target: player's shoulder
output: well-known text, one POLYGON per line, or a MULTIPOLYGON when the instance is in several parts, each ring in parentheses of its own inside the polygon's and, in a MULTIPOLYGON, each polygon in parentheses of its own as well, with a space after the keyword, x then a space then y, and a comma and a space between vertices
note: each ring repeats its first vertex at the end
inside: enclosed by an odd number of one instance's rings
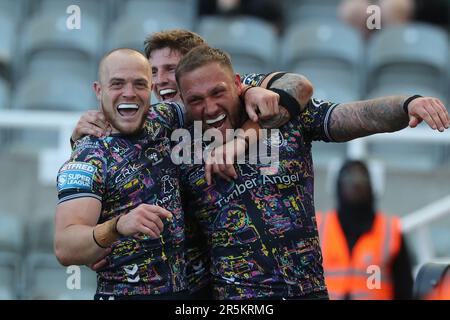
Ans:
POLYGON ((150 108, 149 112, 152 113, 150 112, 164 113, 173 112, 181 108, 182 110, 184 107, 181 103, 175 102, 158 102, 156 103, 151 105, 150 108))
POLYGON ((99 138, 94 136, 88 135, 76 141, 72 152, 71 159, 81 159, 87 157, 97 156, 99 157, 103 155, 105 150, 105 147, 112 138, 108 137, 99 138))
POLYGON ((241 79, 241 83, 245 85, 256 86, 260 86, 261 84, 264 80, 269 74, 253 73, 249 73, 245 74, 242 74, 240 75, 241 79))
POLYGON ((159 102, 151 105, 148 114, 147 120, 154 121, 159 121, 164 124, 171 124, 170 127, 173 127, 174 123, 178 127, 183 127, 185 124, 185 113, 186 113, 184 105, 182 103, 174 102, 159 102))

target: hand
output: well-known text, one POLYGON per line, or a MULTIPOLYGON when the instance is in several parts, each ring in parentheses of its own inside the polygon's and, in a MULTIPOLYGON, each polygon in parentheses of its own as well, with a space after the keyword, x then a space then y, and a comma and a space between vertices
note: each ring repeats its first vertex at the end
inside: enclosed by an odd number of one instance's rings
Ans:
POLYGON ((144 204, 140 204, 139 206, 132 210, 127 214, 121 216, 117 223, 117 231, 124 236, 132 236, 138 233, 142 233, 147 235, 154 239, 159 238, 163 230, 163 223, 162 219, 171 219, 172 215, 169 211, 159 206, 144 204))
POLYGON ((246 111, 249 117, 253 122, 257 122, 260 120, 266 120, 271 118, 279 114, 280 110, 279 105, 279 95, 272 91, 259 87, 253 87, 246 90, 244 97, 245 101, 245 105, 246 111), (258 116, 257 110, 259 112, 258 116))
POLYGON ((86 112, 82 115, 75 128, 72 134, 72 140, 76 141, 86 135, 92 135, 100 138, 111 134, 111 127, 105 118, 103 112, 94 110, 91 110, 86 112))
POLYGON ((218 175, 227 181, 231 181, 231 178, 237 179, 237 174, 234 165, 235 159, 240 159, 241 156, 245 155, 247 144, 244 139, 239 137, 232 140, 220 146, 213 149, 208 155, 205 161, 205 177, 208 185, 211 185, 212 181, 212 174, 214 173, 218 175))
POLYGON ((450 122, 448 112, 443 104, 439 99, 430 97, 425 97, 421 98, 418 98, 411 101, 408 106, 409 121, 409 125, 412 129, 424 120, 433 130, 437 129, 442 132, 450 127, 450 122))
POLYGON ((112 249, 110 248, 106 248, 103 255, 95 262, 92 264, 88 266, 91 270, 96 271, 96 272, 101 270, 107 263, 107 261, 105 257, 111 253, 112 249))

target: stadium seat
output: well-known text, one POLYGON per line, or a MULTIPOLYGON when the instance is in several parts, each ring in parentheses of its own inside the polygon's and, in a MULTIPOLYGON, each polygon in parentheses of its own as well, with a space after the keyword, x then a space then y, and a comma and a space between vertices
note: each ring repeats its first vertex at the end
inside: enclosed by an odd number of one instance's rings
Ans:
POLYGON ((0 79, 0 110, 3 109, 9 109, 10 107, 10 86, 8 82, 1 78, 0 79))
POLYGON ((310 20, 337 20, 337 10, 339 1, 335 0, 282 0, 281 3, 283 7, 283 15, 286 22, 285 22, 288 27, 291 25, 310 20))
POLYGON ((13 300, 21 298, 21 291, 22 282, 20 270, 21 259, 19 254, 8 252, 0 251, 0 300, 13 300))
POLYGON ((44 12, 48 14, 64 15, 67 17, 73 12, 67 13, 68 7, 72 5, 76 5, 80 8, 81 18, 82 18, 81 23, 83 23, 84 16, 87 15, 94 18, 98 21, 103 21, 105 13, 106 7, 108 5, 108 1, 76 0, 42 0, 38 1, 34 1, 34 14, 38 14, 44 12))
POLYGON ((418 272, 414 286, 414 296, 418 299, 443 300, 447 300, 450 299, 450 260, 447 262, 430 262, 423 265, 418 272))
POLYGON ((0 0, 0 12, 7 16, 14 21, 15 25, 16 24, 21 21, 26 10, 25 10, 27 6, 27 0, 12 1, 10 0, 0 0))
POLYGON ((176 21, 182 25, 186 26, 186 29, 192 30, 194 25, 197 13, 197 0, 154 0, 150 1, 144 0, 129 0, 124 2, 121 16, 127 16, 136 19, 148 19, 150 18, 163 21, 166 20, 171 20, 176 21))
POLYGON ((12 61, 15 43, 16 31, 16 25, 14 21, 2 11, 0 11, 0 78, 10 78, 10 76, 12 65, 12 61))
POLYGON ((57 260, 54 254, 32 253, 26 257, 24 265, 26 274, 26 289, 24 298, 30 300, 92 300, 96 290, 96 273, 84 266, 79 267, 75 266, 69 267, 63 267, 57 260))
POLYGON ((26 238, 27 248, 33 252, 46 253, 53 253, 54 247, 54 227, 55 229, 54 216, 52 215, 37 215, 29 218, 26 228, 27 229, 26 238))
POLYGON ((149 17, 147 18, 137 19, 134 17, 130 17, 125 15, 115 24, 112 27, 107 46, 108 50, 123 47, 135 49, 143 53, 144 51, 144 40, 153 33, 156 32, 169 29, 181 28, 186 29, 190 27, 182 22, 175 19, 163 20, 165 19, 157 19, 149 17))
POLYGON ((21 253, 23 247, 24 227, 23 220, 19 216, 7 213, 0 212, 0 250, 4 252, 6 251, 16 253, 21 253))
POLYGON ((95 95, 91 87, 93 83, 88 79, 72 74, 57 72, 50 72, 43 77, 38 75, 28 77, 20 82, 13 96, 12 107, 18 109, 44 110, 65 111, 85 111, 93 108, 98 104, 96 100, 95 95))
POLYGON ((34 16, 24 27, 23 34, 20 41, 22 58, 29 63, 20 71, 22 75, 29 72, 31 67, 35 68, 40 62, 51 70, 57 70, 63 66, 65 62, 68 63, 75 61, 80 61, 80 65, 84 65, 86 67, 73 70, 72 73, 85 73, 89 70, 95 73, 95 63, 101 47, 101 29, 95 19, 85 15, 82 19, 82 26, 78 31, 77 29, 71 30, 67 28, 66 23, 67 17, 65 13, 56 15, 51 13, 44 13, 34 16))
POLYGON ((306 22, 294 25, 289 28, 282 40, 281 49, 281 58, 285 70, 294 70, 310 79, 314 86, 322 86, 326 97, 315 95, 319 99, 339 100, 338 103, 347 100, 353 100, 360 97, 362 88, 361 82, 362 76, 361 60, 363 55, 363 41, 358 33, 350 27, 338 22, 306 22))
POLYGON ((243 73, 264 73, 273 71, 274 60, 277 47, 277 37, 273 28, 266 22, 258 18, 243 16, 232 18, 227 18, 215 16, 204 16, 200 21, 197 30, 198 33, 206 39, 211 46, 219 48, 227 52, 231 55, 233 65, 236 72, 243 73))
POLYGON ((416 23, 384 29, 374 35, 369 42, 368 47, 369 86, 370 90, 378 86, 400 85, 416 87, 424 87, 441 92, 441 96, 446 96, 448 89, 448 84, 447 79, 450 54, 448 36, 444 31, 437 27, 425 24, 416 23))
POLYGON ((0 300, 18 299, 20 296, 21 284, 22 286, 20 270, 21 257, 24 247, 24 238, 25 232, 22 218, 18 216, 0 211, 0 300))

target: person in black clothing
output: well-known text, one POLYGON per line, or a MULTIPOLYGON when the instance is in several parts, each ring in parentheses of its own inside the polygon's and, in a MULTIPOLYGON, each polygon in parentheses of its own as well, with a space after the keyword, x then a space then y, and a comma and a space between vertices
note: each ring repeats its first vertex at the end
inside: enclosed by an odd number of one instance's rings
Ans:
MULTIPOLYGON (((366 165, 360 161, 347 161, 340 170, 337 180, 337 200, 338 204, 337 211, 339 221, 346 238, 350 253, 360 237, 368 232, 372 229, 373 224, 377 210, 369 173, 366 165)), ((404 238, 402 234, 400 247, 397 256, 393 258, 392 265, 392 270, 394 293, 394 299, 412 299, 413 283, 411 265, 407 247, 404 238)))

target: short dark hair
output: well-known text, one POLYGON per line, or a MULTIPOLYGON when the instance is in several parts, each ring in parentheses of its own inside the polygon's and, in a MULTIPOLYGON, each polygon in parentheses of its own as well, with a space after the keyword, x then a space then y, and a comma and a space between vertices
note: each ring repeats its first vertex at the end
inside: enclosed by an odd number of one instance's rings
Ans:
POLYGON ((177 50, 183 55, 184 55, 194 48, 201 45, 205 45, 206 41, 199 35, 193 32, 187 30, 181 29, 174 29, 158 32, 153 33, 148 37, 147 37, 144 43, 145 56, 149 59, 153 51, 158 49, 169 48, 173 50, 177 50))
POLYGON ((207 46, 208 45, 203 45, 197 47, 193 49, 184 56, 180 61, 176 69, 176 74, 175 74, 177 83, 179 86, 179 81, 181 76, 186 73, 194 70, 211 63, 217 63, 222 66, 229 70, 233 75, 234 73, 231 61, 229 54, 219 49, 207 46))

